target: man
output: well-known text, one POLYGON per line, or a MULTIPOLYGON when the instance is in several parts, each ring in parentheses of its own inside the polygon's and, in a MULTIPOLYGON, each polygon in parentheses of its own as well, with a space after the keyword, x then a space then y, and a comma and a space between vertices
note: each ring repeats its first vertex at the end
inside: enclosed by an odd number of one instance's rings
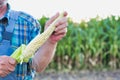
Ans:
MULTIPOLYGON (((10 56, 14 50, 20 46, 22 44, 28 44, 38 33, 39 35, 40 29, 40 25, 37 20, 36 20, 30 15, 26 13, 19 11, 15 11, 10 9, 10 5, 7 2, 7 0, 0 0, 0 80, 33 80, 35 72, 40 72, 44 70, 50 62, 52 59, 54 55, 57 44, 57 42, 63 38, 66 34, 67 30, 67 17, 66 19, 67 14, 68 13, 64 12, 64 18, 62 18, 57 22, 56 23, 56 28, 54 32, 42 47, 36 52, 34 57, 27 63, 23 63, 22 65, 16 63, 16 61, 10 57, 10 56)), ((45 25, 45 29, 46 28, 59 16, 59 13, 53 16, 53 17, 49 19, 45 25)))

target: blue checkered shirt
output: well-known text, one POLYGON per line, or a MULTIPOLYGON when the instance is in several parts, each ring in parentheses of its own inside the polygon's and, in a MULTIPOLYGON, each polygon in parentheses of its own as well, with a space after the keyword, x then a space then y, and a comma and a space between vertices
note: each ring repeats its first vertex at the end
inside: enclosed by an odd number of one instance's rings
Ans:
MULTIPOLYGON (((8 5, 8 9, 5 15, 3 16, 6 17, 7 17, 8 21, 8 25, 13 23, 9 23, 9 21, 13 21, 14 22, 13 26, 14 24, 14 29, 13 29, 11 41, 10 41, 12 48, 16 49, 17 48, 22 44, 28 44, 36 35, 40 33, 40 26, 39 22, 30 15, 24 12, 19 12, 18 18, 16 19, 15 20, 14 16, 10 16, 10 12, 11 10, 9 4, 8 5)), ((22 65, 18 64, 17 65, 15 70, 14 73, 16 73, 15 76, 18 77, 14 80, 33 80, 34 74, 35 76, 35 71, 33 70, 31 66, 32 66, 32 59, 27 63, 23 63, 22 65)), ((0 41, 2 41, 2 33, 3 29, 1 28, 5 25, 0 25, 0 41)), ((18 12, 17 10, 16 13, 18 12)))

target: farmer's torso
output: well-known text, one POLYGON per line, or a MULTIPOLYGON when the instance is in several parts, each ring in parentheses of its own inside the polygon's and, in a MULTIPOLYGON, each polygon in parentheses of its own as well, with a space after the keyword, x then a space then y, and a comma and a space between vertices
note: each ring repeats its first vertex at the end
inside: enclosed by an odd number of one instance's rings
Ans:
MULTIPOLYGON (((28 44, 30 41, 31 40, 40 32, 39 23, 36 23, 38 22, 34 20, 31 16, 26 14, 22 12, 18 12, 10 10, 8 6, 8 11, 6 13, 3 18, 0 19, 0 56, 2 55, 6 55, 10 56, 14 50, 22 44, 28 44)), ((32 80, 34 75, 34 71, 31 67, 31 63, 32 64, 31 60, 27 63, 23 63, 22 65, 18 64, 16 67, 15 71, 11 73, 5 77, 4 78, 0 77, 0 80, 32 80)))

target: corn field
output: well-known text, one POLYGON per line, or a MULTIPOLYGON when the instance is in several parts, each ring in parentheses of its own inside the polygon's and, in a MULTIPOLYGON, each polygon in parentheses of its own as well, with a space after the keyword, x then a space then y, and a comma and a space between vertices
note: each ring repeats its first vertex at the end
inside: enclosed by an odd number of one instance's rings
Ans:
MULTIPOLYGON (((92 18, 88 21, 83 20, 79 23, 74 22, 71 18, 68 18, 68 31, 66 37, 59 41, 56 51, 55 55, 52 61, 48 66, 46 70, 54 69, 55 70, 79 70, 83 69, 96 70, 115 70, 120 68, 120 29, 120 17, 112 16, 111 14, 111 16, 104 19, 102 19, 98 16, 94 18, 92 18)), ((45 22, 50 18, 43 16, 39 21, 42 27, 42 32, 44 29, 45 22)))

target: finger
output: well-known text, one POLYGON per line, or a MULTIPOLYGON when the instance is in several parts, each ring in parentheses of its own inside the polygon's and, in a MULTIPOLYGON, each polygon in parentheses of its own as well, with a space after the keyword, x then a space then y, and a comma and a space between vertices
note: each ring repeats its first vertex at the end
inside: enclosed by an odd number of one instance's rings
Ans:
POLYGON ((11 68, 11 65, 10 65, 4 64, 6 65, 2 65, 2 67, 0 69, 4 71, 9 72, 8 68, 11 68))
POLYGON ((13 58, 9 58, 9 60, 8 58, 9 64, 14 65, 16 64, 16 62, 13 58))
POLYGON ((4 77, 5 76, 10 73, 7 69, 8 68, 2 67, 4 68, 0 68, 0 76, 4 77))
POLYGON ((11 72, 15 70, 15 66, 13 65, 9 65, 11 66, 7 67, 8 71, 11 72))
POLYGON ((6 67, 7 68, 4 68, 0 70, 2 73, 0 73, 0 75, 6 76, 7 75, 11 72, 15 70, 14 69, 10 70, 6 67))
POLYGON ((60 35, 51 36, 52 40, 56 42, 62 39, 66 34, 58 34, 60 35))
POLYGON ((65 23, 63 24, 58 26, 55 30, 55 32, 59 31, 68 27, 66 26, 69 24, 65 23))
POLYGON ((10 58, 9 59, 9 67, 6 68, 11 72, 12 71, 14 71, 16 63, 16 61, 14 59, 10 58))
POLYGON ((9 73, 5 71, 3 71, 2 74, 0 74, 1 77, 4 77, 8 75, 9 73))
POLYGON ((59 15, 59 13, 57 13, 46 22, 46 26, 49 26, 59 15))
POLYGON ((56 25, 56 27, 62 24, 67 23, 67 18, 64 17, 60 19, 56 22, 55 27, 56 25))
POLYGON ((65 10, 64 13, 65 18, 68 14, 65 10))
POLYGON ((8 74, 13 71, 14 71, 15 67, 12 65, 4 65, 3 68, 0 69, 5 73, 3 74, 8 74))
POLYGON ((63 34, 64 36, 67 32, 67 29, 63 29, 65 30, 61 30, 59 31, 54 33, 55 36, 63 34))
POLYGON ((0 64, 0 71, 7 71, 7 66, 9 65, 4 64, 0 64))
POLYGON ((7 75, 5 74, 1 74, 0 77, 5 77, 7 75))

